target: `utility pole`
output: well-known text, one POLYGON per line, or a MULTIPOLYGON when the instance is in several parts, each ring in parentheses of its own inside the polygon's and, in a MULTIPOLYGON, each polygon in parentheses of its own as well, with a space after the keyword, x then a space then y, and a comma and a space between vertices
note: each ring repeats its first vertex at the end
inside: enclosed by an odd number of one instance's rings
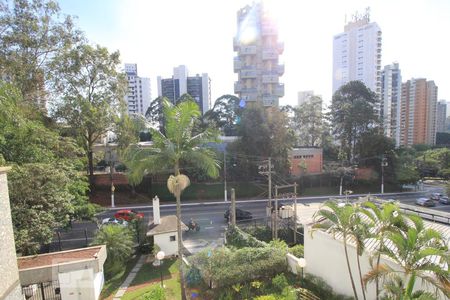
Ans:
POLYGON ((382 173, 381 180, 381 194, 385 193, 384 192, 384 166, 385 168, 388 164, 386 159, 383 154, 381 158, 381 175, 382 173))
POLYGON ((227 172, 226 165, 226 146, 224 149, 224 201, 227 202, 227 184, 226 177, 227 175, 226 170, 227 172))
POLYGON ((269 157, 267 161, 268 165, 261 165, 257 168, 261 171, 259 171, 259 174, 268 176, 268 201, 266 209, 266 215, 267 217, 271 217, 271 213, 272 187, 272 172, 273 174, 272 168, 271 157, 269 157))
POLYGON ((273 239, 278 239, 278 185, 275 185, 275 199, 274 220, 274 231, 273 239))
POLYGON ((235 194, 235 190, 233 187, 231 190, 231 223, 234 227, 236 224, 236 207, 235 194))
POLYGON ((294 183, 294 236, 293 241, 295 246, 297 242, 297 183, 294 183))

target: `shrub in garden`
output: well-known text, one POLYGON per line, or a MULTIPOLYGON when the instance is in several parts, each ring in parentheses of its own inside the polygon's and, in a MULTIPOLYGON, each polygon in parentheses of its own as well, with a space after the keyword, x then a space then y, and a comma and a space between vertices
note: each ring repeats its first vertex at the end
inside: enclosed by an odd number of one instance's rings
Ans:
POLYGON ((207 283, 211 279, 217 287, 230 286, 234 284, 248 282, 260 278, 270 278, 276 274, 283 272, 287 269, 287 265, 285 256, 286 252, 279 248, 267 247, 259 248, 243 248, 232 251, 228 248, 220 248, 213 250, 205 250, 198 253, 191 258, 191 262, 200 270, 200 274, 207 283))
POLYGON ((256 297, 255 296, 254 300, 277 300, 277 297, 273 295, 264 295, 256 297))
POLYGON ((164 300, 166 299, 165 292, 163 288, 159 286, 156 286, 155 288, 148 292, 143 295, 142 296, 142 300, 164 300))
POLYGON ((283 292, 284 289, 289 286, 289 284, 284 274, 277 274, 272 280, 272 285, 275 290, 279 293, 283 292))
POLYGON ((289 248, 288 252, 295 256, 299 258, 303 258, 304 256, 304 246, 299 244, 289 248))
POLYGON ((261 241, 257 239, 251 235, 243 231, 236 226, 229 226, 229 227, 226 232, 226 237, 227 245, 229 246, 233 246, 237 248, 250 247, 266 247, 267 245, 266 243, 261 241))
POLYGON ((186 282, 189 287, 195 286, 201 283, 202 279, 199 269, 195 267, 190 267, 187 271, 185 277, 186 275, 186 282))

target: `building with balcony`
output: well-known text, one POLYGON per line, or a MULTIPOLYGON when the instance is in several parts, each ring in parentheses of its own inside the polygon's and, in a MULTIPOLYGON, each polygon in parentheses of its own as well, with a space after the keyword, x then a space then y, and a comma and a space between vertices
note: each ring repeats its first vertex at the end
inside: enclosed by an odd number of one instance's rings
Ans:
POLYGON ((414 78, 402 84, 401 99, 400 126, 400 145, 407 146, 418 144, 423 144, 434 145, 436 141, 436 122, 437 98, 438 88, 433 81, 428 81, 424 78, 414 79, 414 78))
POLYGON ((334 93, 343 85, 351 81, 359 80, 363 82, 367 87, 378 95, 381 95, 381 49, 382 33, 380 27, 374 22, 370 22, 369 12, 367 10, 365 15, 355 15, 352 21, 345 25, 344 32, 334 36, 333 41, 333 69, 332 88, 334 93))
POLYGON ((267 107, 278 107, 280 98, 284 96, 284 85, 280 83, 279 79, 284 73, 284 65, 279 63, 279 55, 283 53, 284 49, 284 43, 278 41, 278 30, 275 21, 270 17, 269 12, 265 10, 263 2, 259 2, 245 7, 238 11, 237 16, 237 33, 233 40, 233 49, 238 53, 234 60, 233 68, 238 77, 234 90, 238 97, 244 100, 249 104, 254 103, 260 103, 267 107))
MULTIPOLYGON (((158 91, 158 96, 163 96, 168 98, 174 105, 183 94, 188 94, 195 100, 203 114, 208 110, 209 110, 211 98, 210 79, 207 73, 203 73, 202 75, 197 74, 194 76, 190 76, 187 67, 183 65, 173 68, 173 76, 170 78, 163 78, 159 75, 157 79, 158 91)), ((239 64, 235 61, 234 68, 239 67, 239 64)), ((250 72, 247 76, 251 76, 250 72)), ((235 89, 237 88, 235 84, 235 89)))
POLYGON ((384 133, 387 137, 394 139, 397 147, 400 145, 400 130, 401 94, 402 84, 401 73, 398 62, 385 66, 381 74, 380 118, 383 125, 384 133))
POLYGON ((138 114, 145 115, 150 103, 151 99, 151 94, 150 79, 141 77, 138 76, 137 68, 137 64, 125 64, 125 72, 127 77, 128 85, 128 90, 125 96, 125 101, 127 104, 129 114, 138 114))

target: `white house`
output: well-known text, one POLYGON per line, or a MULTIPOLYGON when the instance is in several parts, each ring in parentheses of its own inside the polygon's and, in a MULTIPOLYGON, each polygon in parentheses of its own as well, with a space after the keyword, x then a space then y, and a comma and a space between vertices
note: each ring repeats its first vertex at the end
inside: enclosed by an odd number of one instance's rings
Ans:
MULTIPOLYGON (((149 224, 149 229, 146 236, 153 236, 154 240, 154 244, 159 246, 166 256, 176 255, 178 254, 177 243, 177 217, 174 215, 160 217, 159 199, 156 196, 153 200, 153 222, 149 224)), ((183 232, 188 229, 186 225, 181 221, 181 228, 183 232)))
POLYGON ((17 260, 20 282, 23 288, 24 294, 28 297, 33 296, 40 297, 41 294, 45 294, 50 299, 59 295, 58 299, 67 300, 98 300, 104 283, 103 265, 107 257, 106 249, 105 245, 91 247, 31 256, 19 257, 17 260))

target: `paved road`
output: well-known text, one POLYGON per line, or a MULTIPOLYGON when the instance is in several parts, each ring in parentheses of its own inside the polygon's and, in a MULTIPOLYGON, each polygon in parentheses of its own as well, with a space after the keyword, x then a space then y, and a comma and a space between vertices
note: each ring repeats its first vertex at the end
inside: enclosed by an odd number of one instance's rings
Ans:
MULTIPOLYGON (((227 223, 224 217, 224 213, 231 203, 223 202, 205 203, 186 203, 182 204, 182 221, 186 223, 192 218, 200 224, 201 228, 200 232, 187 232, 183 234, 183 240, 187 248, 194 252, 207 246, 214 246, 222 244, 223 240, 223 236, 227 223)), ((81 229, 76 231, 72 234, 63 235, 63 248, 72 248, 77 246, 82 247, 86 245, 86 240, 83 228, 87 228, 88 243, 92 238, 96 229, 96 224, 90 224, 85 223, 76 225, 81 229)), ((264 222, 267 200, 262 199, 260 200, 249 200, 237 201, 237 207, 251 212, 254 219, 261 223, 264 222)), ((428 196, 432 193, 436 192, 443 193, 443 188, 440 186, 430 186, 425 186, 425 191, 416 193, 406 193, 399 195, 385 195, 381 198, 388 199, 394 199, 406 204, 414 205, 416 199, 423 196, 428 196)), ((153 209, 149 206, 135 208, 144 214, 144 222, 149 223, 153 218, 153 209)), ((307 205, 308 203, 323 202, 330 197, 300 197, 297 202, 307 205)), ((161 216, 174 215, 176 209, 174 203, 161 205, 161 216)), ((98 217, 100 221, 104 218, 111 217, 120 208, 103 211, 98 217)), ((450 212, 450 205, 445 205, 437 203, 435 210, 445 212, 450 212)), ((289 204, 293 201, 280 201, 279 205, 284 203, 289 204)), ((348 198, 356 198, 356 195, 348 198)))

